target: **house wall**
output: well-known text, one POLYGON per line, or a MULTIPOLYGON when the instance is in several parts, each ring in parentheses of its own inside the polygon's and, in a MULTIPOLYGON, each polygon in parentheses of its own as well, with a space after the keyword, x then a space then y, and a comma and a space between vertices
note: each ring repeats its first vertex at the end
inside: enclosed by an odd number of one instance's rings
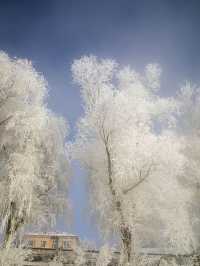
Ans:
POLYGON ((30 248, 36 248, 55 249, 75 249, 79 243, 79 241, 78 237, 74 236, 60 235, 33 235, 29 234, 31 235, 25 235, 24 239, 25 243, 26 246, 30 248))

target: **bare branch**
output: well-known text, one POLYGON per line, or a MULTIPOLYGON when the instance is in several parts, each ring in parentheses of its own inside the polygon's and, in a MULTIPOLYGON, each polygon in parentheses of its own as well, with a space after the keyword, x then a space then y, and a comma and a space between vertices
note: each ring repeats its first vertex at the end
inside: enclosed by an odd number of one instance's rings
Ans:
POLYGON ((4 124, 14 116, 12 115, 11 115, 5 119, 1 121, 0 122, 0 126, 2 126, 4 124))
POLYGON ((123 194, 126 194, 132 190, 133 190, 146 180, 149 176, 151 169, 152 171, 153 162, 148 168, 145 174, 142 176, 142 170, 139 171, 139 181, 133 184, 128 188, 123 190, 123 194))

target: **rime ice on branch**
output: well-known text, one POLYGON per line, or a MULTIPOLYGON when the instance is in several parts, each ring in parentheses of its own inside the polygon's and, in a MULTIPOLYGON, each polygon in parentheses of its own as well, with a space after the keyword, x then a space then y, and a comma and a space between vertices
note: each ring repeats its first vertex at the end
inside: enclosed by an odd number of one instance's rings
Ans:
POLYGON ((2 230, 4 237, 4 246, 9 247, 17 232, 24 224, 31 223, 42 224, 46 222, 53 222, 58 212, 62 211, 66 203, 66 195, 68 175, 68 166, 66 153, 64 144, 67 131, 66 123, 63 118, 58 117, 49 110, 46 105, 45 100, 47 93, 47 85, 42 75, 38 74, 29 61, 14 58, 13 60, 6 54, 2 52, 0 54, 0 221, 2 230))
POLYGON ((187 224, 188 222, 184 204, 183 195, 176 177, 182 174, 185 159, 181 152, 182 142, 172 130, 176 123, 177 103, 174 99, 160 97, 158 93, 159 89, 161 71, 158 65, 152 63, 146 67, 144 75, 139 74, 129 67, 120 69, 116 62, 109 60, 99 60, 93 56, 76 59, 72 66, 73 80, 80 85, 84 110, 84 114, 78 124, 78 131, 73 151, 75 158, 80 160, 83 166, 87 169, 90 189, 91 203, 96 214, 103 233, 106 234, 115 231, 121 238, 121 265, 135 265, 135 255, 138 242, 141 237, 138 232, 148 235, 152 228, 144 225, 144 220, 158 210, 159 218, 169 222, 164 232, 174 245, 178 233, 178 244, 182 243, 180 238, 182 233, 176 226, 175 216, 184 217, 187 224), (170 219, 166 217, 171 213, 170 219), (173 205, 177 203, 182 205, 173 205))

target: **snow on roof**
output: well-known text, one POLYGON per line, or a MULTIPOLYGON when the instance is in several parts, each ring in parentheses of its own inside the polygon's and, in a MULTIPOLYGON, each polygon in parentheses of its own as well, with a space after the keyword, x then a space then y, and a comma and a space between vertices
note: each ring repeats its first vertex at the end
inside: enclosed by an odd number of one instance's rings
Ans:
POLYGON ((42 232, 28 232, 24 235, 29 236, 58 236, 73 237, 79 237, 76 235, 65 232, 60 233, 56 232, 44 232, 46 233, 42 232))

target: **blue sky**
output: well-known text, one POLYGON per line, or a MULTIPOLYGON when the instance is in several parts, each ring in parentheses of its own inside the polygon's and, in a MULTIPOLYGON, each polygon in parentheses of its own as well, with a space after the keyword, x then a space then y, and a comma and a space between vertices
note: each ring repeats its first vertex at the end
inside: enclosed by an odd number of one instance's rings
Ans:
MULTIPOLYGON (((73 60, 85 54, 94 54, 101 57, 108 57, 116 60, 122 64, 129 64, 137 70, 142 71, 146 63, 157 62, 162 66, 163 71, 162 84, 162 95, 173 95, 179 86, 187 79, 200 84, 200 58, 199 54, 200 32, 200 1, 195 0, 93 0, 0 0, 0 49, 6 51, 9 55, 25 58, 32 60, 37 70, 43 73, 49 84, 50 89, 48 102, 50 107, 57 113, 67 118, 71 128, 70 138, 74 138, 75 124, 82 112, 79 91, 72 83, 70 70, 70 66, 73 60)), ((72 179, 70 197, 75 210, 74 215, 74 224, 70 230, 78 234, 83 238, 98 240, 98 236, 94 227, 87 217, 87 194, 84 174, 77 165, 74 165, 74 173, 72 179)), ((58 223, 58 229, 65 230, 64 224, 58 223)))

